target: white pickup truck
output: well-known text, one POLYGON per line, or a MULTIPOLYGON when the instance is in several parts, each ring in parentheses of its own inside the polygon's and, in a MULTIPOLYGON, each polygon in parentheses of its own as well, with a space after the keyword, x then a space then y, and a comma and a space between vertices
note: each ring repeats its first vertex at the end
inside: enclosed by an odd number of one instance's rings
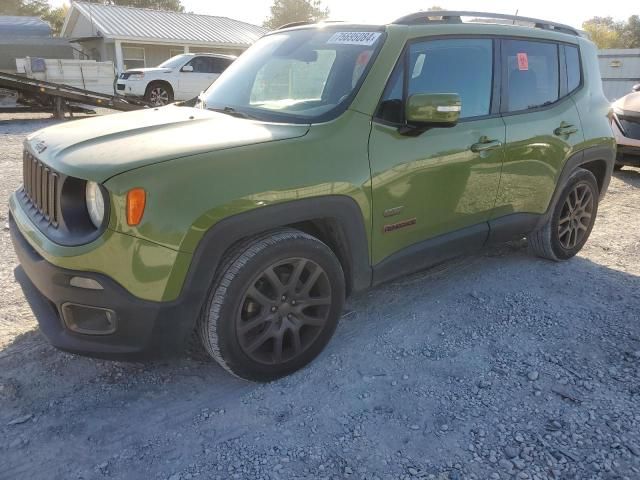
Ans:
POLYGON ((120 95, 142 97, 153 105, 159 106, 168 104, 174 101, 187 100, 194 98, 202 91, 208 88, 237 57, 227 55, 203 53, 177 55, 165 61, 157 67, 151 68, 139 68, 128 70, 120 74, 116 83, 116 93, 120 95))

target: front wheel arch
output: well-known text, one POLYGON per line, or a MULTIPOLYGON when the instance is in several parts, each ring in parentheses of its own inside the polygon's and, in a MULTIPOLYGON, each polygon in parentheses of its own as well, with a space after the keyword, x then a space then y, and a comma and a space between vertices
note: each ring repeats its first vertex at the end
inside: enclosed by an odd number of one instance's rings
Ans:
POLYGON ((311 235, 288 227, 267 232, 244 240, 227 253, 213 283, 198 323, 198 333, 205 349, 224 369, 241 378, 254 381, 270 381, 291 373, 305 366, 319 354, 331 337, 338 322, 344 301, 344 276, 339 262, 328 246, 311 235), (296 278, 311 285, 324 285, 325 290, 320 290, 308 296, 296 278), (302 270, 313 264, 312 273, 319 271, 321 275, 302 277, 302 270), (283 264, 291 265, 290 277, 276 269, 283 264), (298 331, 297 348, 291 348, 297 343, 286 334, 298 331), (307 311, 303 305, 308 301, 313 302, 307 308, 322 310, 318 312, 307 311), (307 327, 312 335, 300 335, 300 330, 307 327), (289 338, 289 355, 285 355, 285 342, 289 338), (273 336, 279 336, 280 342, 270 341, 273 336), (282 288, 274 291, 275 283, 282 288), (251 337, 248 342, 243 342, 244 337, 251 337), (261 285, 270 287, 261 291, 261 285))
POLYGON ((200 310, 203 306, 213 280, 222 266, 222 259, 236 245, 246 239, 259 234, 281 228, 294 228, 314 236, 319 236, 307 230, 308 226, 322 219, 332 219, 335 225, 339 226, 340 237, 345 240, 341 245, 342 255, 333 248, 332 241, 320 236, 319 239, 331 247, 341 261, 345 275, 346 291, 361 291, 371 286, 372 272, 370 263, 369 237, 365 226, 367 222, 360 207, 353 198, 345 195, 320 196, 265 206, 227 217, 210 227, 198 241, 182 285, 180 297, 195 309, 200 310))
POLYGON ((151 90, 156 87, 162 87, 166 89, 169 95, 168 100, 168 105, 174 101, 175 97, 174 91, 172 86, 169 82, 162 80, 154 80, 149 82, 145 90, 144 98, 146 101, 150 101, 151 90))

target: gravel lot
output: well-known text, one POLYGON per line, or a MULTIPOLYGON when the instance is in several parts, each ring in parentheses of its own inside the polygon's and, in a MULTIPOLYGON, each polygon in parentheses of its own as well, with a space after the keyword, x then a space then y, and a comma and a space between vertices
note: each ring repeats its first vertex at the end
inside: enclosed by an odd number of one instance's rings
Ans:
MULTIPOLYGON (((628 168, 615 175, 587 248, 571 262, 556 264, 527 256, 525 241, 492 249, 371 290, 348 301, 348 310, 327 350, 308 368, 288 378, 268 385, 251 384, 231 377, 214 363, 188 358, 152 363, 116 363, 78 357, 53 350, 38 332, 34 318, 16 279, 21 275, 8 237, 6 208, 1 208, 0 321, 0 479, 98 479, 102 478, 237 479, 353 478, 358 479, 640 479, 640 270, 640 170, 628 168)), ((54 122, 46 119, 16 119, 6 114, 0 117, 0 197, 4 199, 21 183, 21 144, 25 135, 54 122)))

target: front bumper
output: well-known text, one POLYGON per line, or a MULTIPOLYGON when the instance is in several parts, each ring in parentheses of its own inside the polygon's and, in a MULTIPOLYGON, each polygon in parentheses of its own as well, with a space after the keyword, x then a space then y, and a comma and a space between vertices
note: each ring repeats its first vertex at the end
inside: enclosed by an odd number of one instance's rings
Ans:
POLYGON ((116 83, 116 94, 123 96, 131 96, 140 97, 144 96, 147 83, 143 81, 134 81, 118 80, 116 83))
POLYGON ((16 276, 35 314, 42 332, 54 346, 66 351, 104 358, 125 359, 172 354, 183 350, 193 330, 199 306, 185 298, 170 302, 157 302, 136 298, 107 275, 65 269, 47 262, 27 241, 10 214, 9 222, 11 236, 21 267, 16 270, 16 276), (84 334, 73 330, 67 313, 63 313, 63 306, 70 305, 93 307, 94 311, 106 311, 113 312, 112 318, 115 329, 109 334, 84 334), (102 290, 96 290, 72 286, 70 280, 74 277, 87 278, 101 284, 102 290))
POLYGON ((617 152, 616 163, 620 165, 636 166, 640 166, 640 147, 623 145, 618 145, 617 152))

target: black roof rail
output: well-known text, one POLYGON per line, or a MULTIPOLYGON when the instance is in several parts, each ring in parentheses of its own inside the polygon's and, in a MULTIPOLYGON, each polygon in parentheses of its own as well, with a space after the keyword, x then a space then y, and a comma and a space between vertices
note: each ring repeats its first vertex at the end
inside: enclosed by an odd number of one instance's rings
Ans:
POLYGON ((408 25, 435 24, 449 24, 462 23, 462 17, 472 17, 482 19, 491 19, 510 20, 514 22, 522 22, 531 23, 537 28, 569 34, 577 36, 582 36, 579 30, 571 26, 539 19, 506 14, 468 11, 434 11, 423 11, 401 17, 393 22, 393 24, 408 25))

